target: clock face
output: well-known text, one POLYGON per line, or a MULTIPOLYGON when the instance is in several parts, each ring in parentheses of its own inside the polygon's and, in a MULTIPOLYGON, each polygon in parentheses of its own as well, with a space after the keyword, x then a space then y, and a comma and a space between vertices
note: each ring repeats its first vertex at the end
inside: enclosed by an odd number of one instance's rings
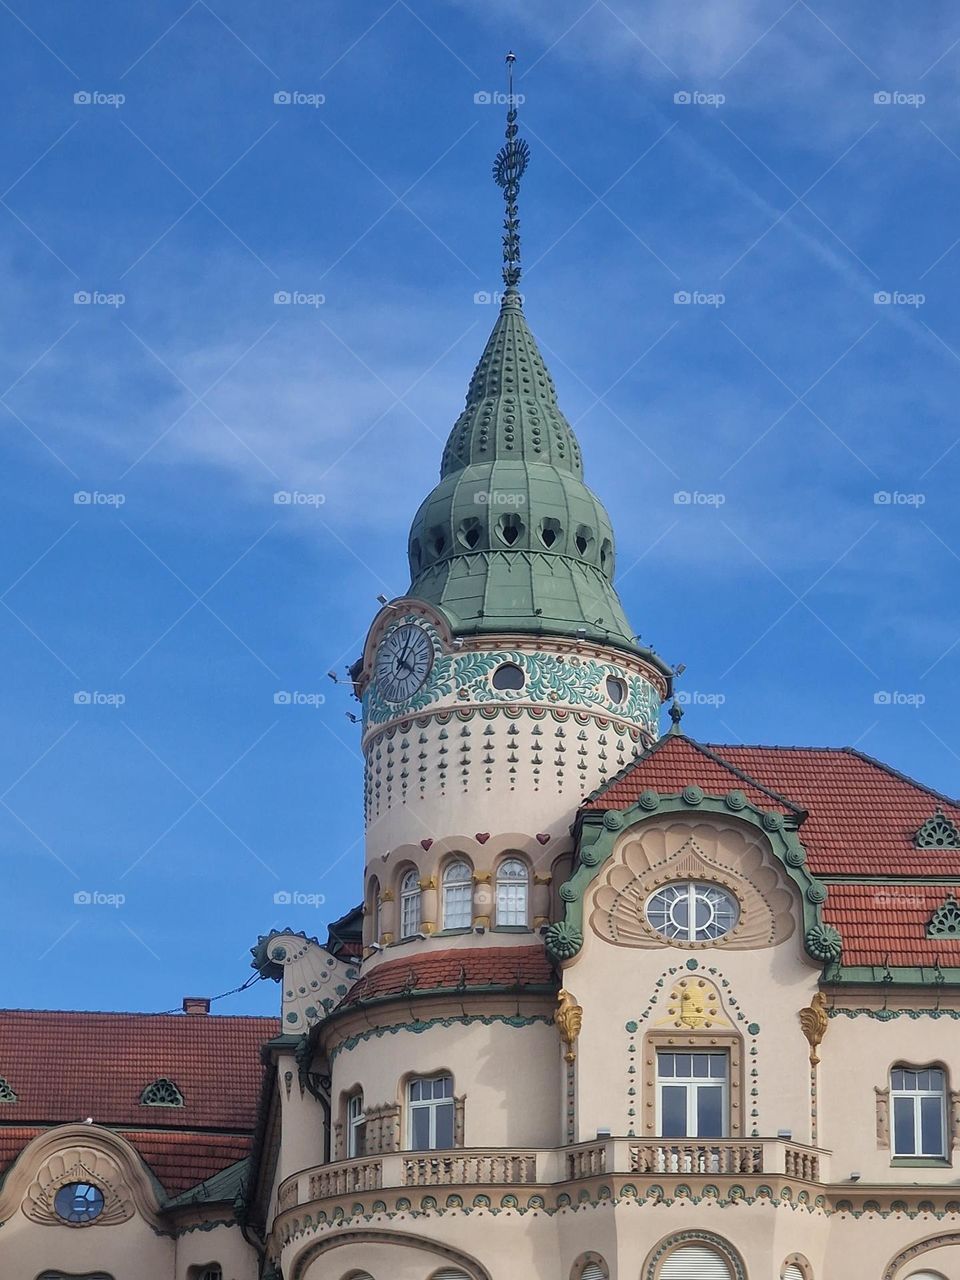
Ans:
POLYGON ((428 675, 433 662, 433 645, 430 637, 421 627, 411 624, 406 624, 399 627, 384 639, 378 650, 374 674, 382 697, 388 702, 397 703, 408 699, 422 687, 428 675))

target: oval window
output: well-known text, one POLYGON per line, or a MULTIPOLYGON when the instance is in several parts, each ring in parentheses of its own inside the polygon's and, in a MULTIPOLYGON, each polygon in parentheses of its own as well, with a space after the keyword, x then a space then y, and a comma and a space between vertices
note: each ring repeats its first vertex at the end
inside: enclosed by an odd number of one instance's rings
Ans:
POLYGON ((64 1222, 75 1224, 90 1222, 99 1216, 104 1206, 104 1197, 102 1191, 95 1185, 83 1182, 64 1185, 57 1191, 54 1201, 55 1212, 64 1222))
POLYGON ((626 700, 627 692, 626 684, 622 679, 615 677, 608 677, 606 681, 606 689, 607 695, 610 701, 616 704, 621 704, 626 700))
POLYGON ((721 938, 734 928, 739 918, 739 905, 735 897, 719 885, 699 882, 681 882, 665 886, 651 895, 647 902, 645 912, 648 923, 660 934, 669 940, 681 942, 706 942, 721 938))
POLYGON ((525 674, 520 667, 512 663, 503 663, 495 671, 492 678, 492 683, 495 688, 502 691, 519 690, 525 686, 525 674))

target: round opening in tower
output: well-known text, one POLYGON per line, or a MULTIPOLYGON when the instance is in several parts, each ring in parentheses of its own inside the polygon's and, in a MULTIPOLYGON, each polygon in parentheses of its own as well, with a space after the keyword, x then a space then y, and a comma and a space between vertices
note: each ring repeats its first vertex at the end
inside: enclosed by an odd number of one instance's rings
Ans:
POLYGON ((503 663, 493 673, 492 681, 494 688, 501 691, 520 690, 525 686, 525 674, 520 667, 512 663, 503 663))
POLYGON ((627 692, 626 684, 623 680, 616 677, 607 677, 606 682, 606 690, 609 700, 617 705, 621 704, 626 700, 627 692))

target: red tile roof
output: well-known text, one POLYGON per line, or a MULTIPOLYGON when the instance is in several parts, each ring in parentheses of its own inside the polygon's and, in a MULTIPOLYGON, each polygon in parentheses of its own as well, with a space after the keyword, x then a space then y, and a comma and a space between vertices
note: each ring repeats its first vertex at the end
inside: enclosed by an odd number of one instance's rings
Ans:
POLYGON ((829 895, 824 907, 824 919, 840 930, 844 940, 843 965, 900 966, 960 967, 960 939, 926 939, 926 928, 934 912, 942 905, 949 894, 960 899, 960 878, 955 885, 906 883, 870 884, 842 883, 830 885, 829 895))
POLYGON ((141 1152, 168 1193, 185 1190, 246 1155, 255 1124, 262 1070, 259 1051, 263 1042, 279 1033, 279 1021, 275 1018, 14 1010, 0 1011, 0 1074, 17 1094, 17 1102, 0 1107, 0 1169, 5 1169, 29 1138, 50 1125, 92 1118, 96 1123, 121 1131, 141 1152), (138 1102, 143 1088, 162 1076, 174 1082, 184 1097, 184 1107, 150 1107, 138 1102))
POLYGON ((813 748, 700 744, 682 735, 669 735, 585 802, 588 809, 624 808, 635 803, 645 788, 673 794, 694 783, 713 795, 737 787, 757 807, 805 813, 799 831, 811 872, 823 876, 892 876, 907 882, 881 885, 830 883, 823 919, 839 928, 844 940, 844 965, 935 966, 960 966, 960 940, 927 940, 925 926, 950 891, 960 897, 960 854, 955 850, 917 850, 912 843, 917 829, 939 808, 960 828, 960 805, 853 748, 813 748), (919 883, 928 876, 956 876, 956 885, 919 883))
POLYGON ((361 977, 344 999, 340 1007, 347 1007, 369 1000, 411 991, 443 988, 456 989, 496 986, 507 988, 535 985, 556 985, 549 959, 539 941, 533 945, 514 947, 489 947, 426 953, 377 964, 361 977))
POLYGON ((681 735, 670 735, 587 801, 586 808, 620 808, 633 803, 645 788, 675 793, 688 784, 697 784, 709 793, 723 793, 738 786, 757 807, 789 811, 791 806, 808 813, 799 831, 814 874, 960 875, 960 856, 956 851, 916 850, 911 843, 915 832, 939 805, 952 821, 960 826, 960 805, 852 748, 809 748, 699 744, 681 735))

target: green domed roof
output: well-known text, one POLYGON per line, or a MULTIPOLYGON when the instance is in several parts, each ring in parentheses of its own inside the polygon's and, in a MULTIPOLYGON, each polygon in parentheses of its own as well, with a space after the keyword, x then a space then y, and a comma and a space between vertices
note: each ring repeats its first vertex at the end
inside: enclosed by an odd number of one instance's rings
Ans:
POLYGON ((433 605, 445 614, 455 635, 502 632, 578 636, 649 655, 637 642, 613 584, 615 550, 613 529, 603 505, 584 483, 579 445, 557 402, 553 382, 526 322, 518 293, 512 288, 506 291, 502 308, 469 386, 465 410, 455 424, 444 451, 440 482, 422 504, 413 521, 409 543, 411 585, 407 594, 433 605))

